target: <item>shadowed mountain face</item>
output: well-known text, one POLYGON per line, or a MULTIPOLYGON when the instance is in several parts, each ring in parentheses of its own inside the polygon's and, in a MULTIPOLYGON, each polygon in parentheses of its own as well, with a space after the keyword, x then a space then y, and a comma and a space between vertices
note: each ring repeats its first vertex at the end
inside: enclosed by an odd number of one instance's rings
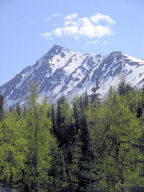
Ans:
POLYGON ((144 61, 130 56, 118 51, 115 51, 111 53, 106 57, 101 56, 100 54, 89 53, 85 53, 74 52, 57 45, 54 45, 48 52, 33 65, 26 68, 21 71, 21 72, 8 82, 0 87, 0 93, 4 96, 5 100, 5 107, 9 107, 14 105, 18 103, 23 105, 24 99, 28 92, 28 86, 30 81, 35 81, 39 84, 40 90, 40 97, 46 96, 47 100, 51 102, 55 102, 60 96, 65 95, 70 102, 75 96, 80 95, 86 90, 89 94, 93 86, 95 86, 96 80, 99 77, 99 84, 100 88, 99 91, 102 95, 106 94, 110 87, 111 86, 117 86, 118 83, 121 77, 125 77, 126 81, 131 84, 131 86, 140 88, 143 84, 144 76, 144 61))

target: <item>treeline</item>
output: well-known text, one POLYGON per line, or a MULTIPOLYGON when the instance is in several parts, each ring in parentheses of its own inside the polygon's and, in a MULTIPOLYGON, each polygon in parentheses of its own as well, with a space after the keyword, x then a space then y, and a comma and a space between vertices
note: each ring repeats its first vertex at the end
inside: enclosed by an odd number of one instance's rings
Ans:
POLYGON ((57 105, 47 104, 46 100, 38 103, 38 86, 34 83, 30 83, 30 92, 26 99, 26 107, 20 108, 19 104, 13 109, 3 111, 3 105, 4 101, 2 96, 0 96, 0 183, 9 187, 15 187, 17 191, 36 192, 119 192, 131 192, 144 191, 144 89, 138 91, 133 89, 123 81, 119 84, 118 89, 110 88, 108 96, 104 100, 100 100, 100 96, 97 92, 98 86, 93 89, 93 94, 89 96, 85 93, 80 97, 75 98, 71 106, 62 96, 58 101, 57 105))

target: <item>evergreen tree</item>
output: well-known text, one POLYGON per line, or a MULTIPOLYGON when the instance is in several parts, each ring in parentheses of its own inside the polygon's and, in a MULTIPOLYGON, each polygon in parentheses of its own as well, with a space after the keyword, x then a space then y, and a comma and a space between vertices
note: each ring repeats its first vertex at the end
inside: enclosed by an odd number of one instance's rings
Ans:
POLYGON ((21 109, 19 104, 17 102, 16 109, 17 113, 20 118, 21 116, 21 109))
POLYGON ((54 105, 52 105, 52 107, 51 111, 52 117, 51 116, 52 120, 52 126, 54 137, 56 134, 56 121, 55 112, 54 105))
POLYGON ((87 94, 87 90, 84 94, 84 100, 83 98, 84 102, 84 105, 85 109, 88 109, 89 105, 89 99, 87 94))
POLYGON ((36 83, 30 83, 30 91, 26 99, 28 105, 23 109, 18 105, 10 111, 3 111, 3 97, 0 95, 0 181, 10 187, 15 186, 18 191, 63 192, 71 191, 72 192, 104 192, 110 192, 114 191, 119 192, 131 192, 144 190, 144 171, 143 167, 144 159, 144 108, 143 104, 144 98, 144 89, 139 91, 133 89, 122 80, 117 90, 110 88, 108 97, 101 101, 97 93, 98 87, 98 79, 96 85, 93 89, 93 96, 89 98, 91 99, 91 105, 86 92, 80 97, 75 98, 72 108, 66 101, 64 97, 59 99, 56 108, 52 105, 48 105, 46 101, 38 102, 38 95, 39 89, 36 83))
POLYGON ((51 155, 52 157, 50 162, 51 164, 51 168, 50 168, 48 173, 49 177, 50 183, 48 187, 47 191, 52 192, 57 192, 55 191, 62 192, 67 191, 68 182, 67 181, 66 166, 64 158, 64 155, 61 149, 57 149, 55 148, 51 150, 51 155))
POLYGON ((99 78, 97 78, 96 83, 96 87, 93 87, 92 90, 93 93, 90 95, 91 99, 91 103, 95 103, 96 99, 99 103, 100 101, 100 97, 99 99, 100 95, 101 94, 97 93, 97 91, 100 87, 99 86, 99 78))
POLYGON ((92 171, 93 169, 92 156, 92 149, 91 147, 89 133, 87 123, 85 116, 83 116, 81 124, 80 134, 79 138, 80 148, 80 153, 78 163, 78 168, 79 170, 77 180, 78 178, 78 190, 76 191, 85 191, 89 192, 89 191, 93 192, 96 190, 93 188, 93 184, 94 180, 92 171))
POLYGON ((64 97, 63 97, 59 99, 57 105, 57 126, 56 131, 57 137, 59 141, 61 146, 64 144, 67 144, 69 140, 69 135, 68 135, 70 127, 70 109, 69 105, 66 101, 64 97))
POLYGON ((120 95, 124 95, 128 94, 129 91, 132 91, 132 87, 128 84, 126 82, 124 78, 122 78, 118 86, 118 92, 120 95))
POLYGON ((83 106, 82 108, 80 107, 84 104, 82 104, 80 99, 79 98, 75 98, 75 101, 73 103, 73 115, 75 130, 75 136, 79 134, 78 133, 80 129, 81 115, 82 117, 83 111, 83 106))

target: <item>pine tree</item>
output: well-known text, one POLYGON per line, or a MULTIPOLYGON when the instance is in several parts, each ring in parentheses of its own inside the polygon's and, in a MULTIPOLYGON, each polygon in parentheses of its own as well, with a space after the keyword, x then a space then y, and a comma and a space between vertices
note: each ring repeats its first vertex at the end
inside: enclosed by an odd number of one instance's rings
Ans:
POLYGON ((56 134, 61 146, 68 143, 69 140, 68 135, 70 127, 70 107, 68 103, 66 101, 64 97, 63 97, 59 99, 57 105, 57 117, 56 134))
POLYGON ((88 109, 89 105, 89 100, 87 92, 87 90, 84 94, 84 100, 83 98, 84 102, 84 105, 85 109, 88 109))
POLYGON ((47 189, 47 191, 52 192, 60 191, 59 192, 67 191, 68 182, 67 181, 66 165, 65 163, 63 151, 60 149, 52 148, 51 153, 51 157, 52 157, 50 162, 51 164, 51 166, 48 172, 50 183, 47 189))
POLYGON ((101 102, 100 101, 100 95, 101 94, 97 93, 97 91, 100 87, 99 86, 99 78, 97 78, 96 83, 96 87, 93 87, 92 90, 93 93, 90 95, 91 99, 91 103, 95 103, 95 101, 101 102))
POLYGON ((80 151, 78 152, 80 153, 78 163, 78 178, 77 176, 78 182, 78 187, 77 191, 85 191, 90 192, 88 191, 94 192, 95 190, 93 186, 94 179, 92 169, 93 171, 93 158, 92 149, 91 147, 89 133, 87 123, 85 116, 83 116, 81 124, 79 140, 80 151))
POLYGON ((19 104, 17 102, 16 109, 17 113, 20 118, 21 118, 21 109, 19 104))
POLYGON ((89 111, 86 112, 87 119, 90 136, 91 145, 93 154, 93 170, 93 187, 94 191, 98 191, 100 192, 105 191, 105 186, 101 183, 102 177, 102 172, 103 172, 101 168, 102 168, 103 164, 104 152, 105 148, 104 143, 104 138, 105 132, 104 123, 106 120, 104 116, 104 104, 96 101, 95 103, 96 104, 91 106, 89 111))
POLYGON ((75 137, 78 133, 80 128, 80 118, 81 114, 80 111, 80 107, 78 105, 78 101, 75 101, 73 104, 73 116, 74 120, 75 132, 75 137))
POLYGON ((52 127, 54 136, 56 136, 56 121, 55 112, 54 105, 52 105, 52 107, 51 111, 52 117, 51 116, 52 120, 52 127))
POLYGON ((128 84, 126 82, 124 78, 122 78, 118 86, 118 92, 120 95, 124 95, 128 94, 129 91, 132 91, 132 87, 128 84))

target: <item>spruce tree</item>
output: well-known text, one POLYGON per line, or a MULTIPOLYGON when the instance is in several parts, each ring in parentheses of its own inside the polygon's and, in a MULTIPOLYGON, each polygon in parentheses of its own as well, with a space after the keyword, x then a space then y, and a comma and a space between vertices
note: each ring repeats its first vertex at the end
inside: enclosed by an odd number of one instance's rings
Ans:
POLYGON ((91 103, 94 104, 95 102, 96 101, 100 102, 100 94, 96 92, 98 91, 100 87, 99 86, 99 78, 97 78, 96 81, 96 87, 93 87, 92 90, 92 94, 90 95, 91 99, 91 103))
POLYGON ((54 137, 56 134, 56 121, 55 112, 54 105, 52 103, 52 107, 51 111, 52 117, 51 116, 52 122, 52 126, 54 137))
POLYGON ((19 104, 17 102, 16 109, 17 113, 21 119, 21 109, 19 104))
POLYGON ((78 187, 77 191, 82 191, 93 192, 96 190, 93 187, 94 178, 93 175, 92 171, 93 169, 93 158, 92 149, 90 141, 89 133, 87 123, 87 121, 84 115, 83 116, 81 123, 79 139, 79 143, 80 149, 79 154, 80 152, 78 163, 78 178, 77 176, 78 182, 78 187))
POLYGON ((119 85, 118 86, 118 92, 120 95, 124 95, 128 94, 129 91, 132 91, 132 87, 128 84, 126 82, 124 78, 123 77, 120 81, 119 85))

